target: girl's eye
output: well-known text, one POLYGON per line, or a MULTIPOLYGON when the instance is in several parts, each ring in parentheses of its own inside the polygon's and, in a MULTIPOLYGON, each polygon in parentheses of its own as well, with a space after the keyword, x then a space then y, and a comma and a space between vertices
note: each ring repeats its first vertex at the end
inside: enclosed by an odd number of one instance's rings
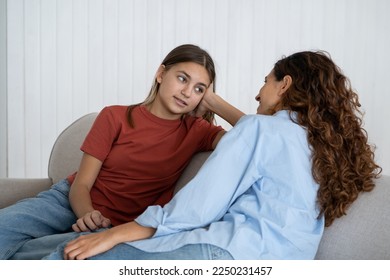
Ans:
POLYGON ((203 87, 195 87, 195 92, 198 93, 203 94, 205 90, 203 87))
POLYGON ((184 82, 186 81, 186 77, 182 76, 178 76, 179 81, 184 82))

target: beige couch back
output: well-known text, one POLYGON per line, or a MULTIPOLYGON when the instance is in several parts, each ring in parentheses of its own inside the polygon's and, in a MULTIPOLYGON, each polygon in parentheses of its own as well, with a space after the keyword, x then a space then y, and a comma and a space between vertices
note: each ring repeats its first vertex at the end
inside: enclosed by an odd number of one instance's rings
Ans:
POLYGON ((55 183, 73 173, 78 169, 82 154, 80 147, 91 127, 98 113, 90 113, 78 119, 65 129, 58 137, 54 145, 50 156, 48 170, 48 175, 52 180, 55 183))

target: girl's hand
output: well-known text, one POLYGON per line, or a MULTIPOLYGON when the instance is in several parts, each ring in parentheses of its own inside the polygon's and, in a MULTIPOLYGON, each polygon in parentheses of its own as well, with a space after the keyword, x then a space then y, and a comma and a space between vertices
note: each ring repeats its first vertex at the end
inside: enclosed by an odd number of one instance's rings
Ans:
POLYGON ((76 232, 87 232, 96 230, 100 228, 105 228, 110 226, 111 224, 110 220, 102 215, 99 210, 94 210, 92 211, 87 213, 82 217, 77 220, 75 224, 72 225, 72 229, 76 232))
POLYGON ((105 231, 83 235, 72 241, 67 244, 64 250, 64 260, 82 260, 96 255, 107 251, 116 245, 112 238, 110 238, 110 230, 105 230, 105 231))
POLYGON ((211 111, 212 111, 211 106, 211 100, 214 96, 215 98, 215 94, 213 90, 213 84, 210 84, 210 85, 207 89, 202 99, 195 110, 195 116, 198 117, 202 117, 206 112, 211 111))

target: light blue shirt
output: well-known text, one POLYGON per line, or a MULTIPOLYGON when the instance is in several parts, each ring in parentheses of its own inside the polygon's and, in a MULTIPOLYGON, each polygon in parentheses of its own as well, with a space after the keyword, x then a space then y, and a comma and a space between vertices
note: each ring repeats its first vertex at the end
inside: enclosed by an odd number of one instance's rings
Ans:
POLYGON ((217 147, 195 177, 164 207, 151 206, 136 220, 140 225, 157 228, 155 235, 149 239, 128 243, 139 249, 150 252, 170 251, 188 244, 208 243, 218 246, 230 252, 234 259, 314 259, 324 228, 324 217, 318 218, 318 209, 316 203, 318 184, 313 180, 311 168, 311 153, 307 139, 306 130, 292 121, 287 111, 281 111, 272 116, 256 115, 244 116, 221 140, 217 147))

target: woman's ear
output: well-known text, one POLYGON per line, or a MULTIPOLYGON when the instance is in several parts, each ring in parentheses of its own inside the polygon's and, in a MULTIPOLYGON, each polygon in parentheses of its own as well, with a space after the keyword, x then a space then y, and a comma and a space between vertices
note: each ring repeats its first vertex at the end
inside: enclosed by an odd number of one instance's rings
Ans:
POLYGON ((283 94, 288 90, 292 83, 292 77, 289 75, 285 75, 283 79, 283 83, 281 89, 281 94, 283 94))
POLYGON ((162 82, 163 75, 165 71, 165 65, 161 64, 163 65, 160 65, 156 73, 156 80, 159 84, 160 83, 162 82))

